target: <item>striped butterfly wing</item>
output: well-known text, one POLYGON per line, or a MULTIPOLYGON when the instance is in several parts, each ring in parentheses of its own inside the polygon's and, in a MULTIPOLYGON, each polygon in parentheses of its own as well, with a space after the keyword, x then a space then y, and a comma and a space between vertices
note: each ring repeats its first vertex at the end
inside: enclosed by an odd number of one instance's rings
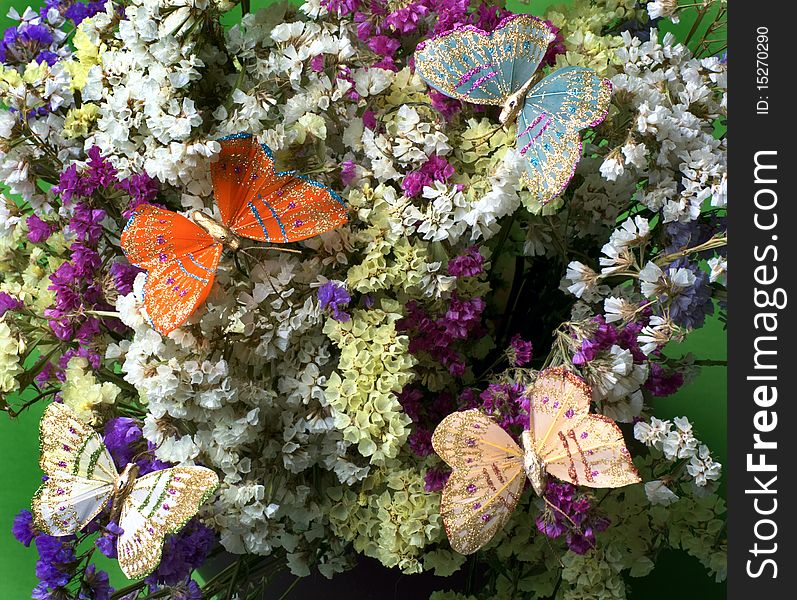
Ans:
POLYGON ((144 288, 144 303, 153 328, 166 335, 184 323, 205 300, 210 292, 215 272, 224 248, 200 227, 180 214, 150 205, 141 205, 132 215, 121 237, 122 249, 130 262, 147 270, 147 276, 144 288))
POLYGON ((211 167, 215 198, 222 215, 223 222, 237 234, 254 240, 271 243, 286 243, 300 241, 326 232, 346 223, 348 219, 346 207, 340 196, 323 184, 292 172, 276 172, 272 152, 265 144, 261 145, 250 135, 238 134, 221 140, 222 149, 219 158, 211 167))
POLYGON ((489 542, 509 519, 523 490, 525 479, 522 451, 512 438, 494 421, 476 409, 452 413, 440 423, 433 434, 432 443, 436 453, 454 469, 443 491, 441 502, 441 515, 452 549, 463 554, 471 554, 489 542))
POLYGON ((493 32, 488 33, 472 26, 461 27, 419 44, 415 53, 415 64, 418 74, 432 87, 452 98, 479 104, 500 105, 514 92, 530 79, 539 65, 554 35, 545 23, 529 15, 514 15, 504 20, 493 32))
POLYGON ((123 531, 117 542, 117 551, 120 568, 127 577, 133 579, 146 576, 160 564, 164 540, 167 535, 178 532, 198 511, 202 504, 212 496, 219 484, 218 476, 211 469, 195 466, 170 468, 150 473, 136 480, 130 493, 122 502, 119 523, 123 531))
POLYGON ((40 423, 40 441, 41 447, 40 466, 47 478, 34 495, 32 507, 36 527, 49 535, 60 536, 72 534, 86 525, 107 505, 112 496, 117 470, 100 436, 88 425, 80 420, 72 410, 62 404, 52 403, 46 408, 40 423))
POLYGON ((547 472, 561 480, 577 485, 602 488, 623 486, 639 482, 640 478, 628 452, 621 432, 615 423, 607 417, 589 413, 591 391, 588 385, 571 371, 558 367, 544 370, 539 375, 532 389, 530 400, 530 429, 532 433, 533 449, 546 465, 547 472))
POLYGON ((578 131, 599 124, 606 115, 611 95, 611 85, 608 80, 599 78, 592 70, 580 67, 564 67, 542 79, 528 94, 518 120, 516 147, 526 163, 522 178, 538 201, 544 204, 561 194, 572 178, 582 153, 581 140, 578 131))

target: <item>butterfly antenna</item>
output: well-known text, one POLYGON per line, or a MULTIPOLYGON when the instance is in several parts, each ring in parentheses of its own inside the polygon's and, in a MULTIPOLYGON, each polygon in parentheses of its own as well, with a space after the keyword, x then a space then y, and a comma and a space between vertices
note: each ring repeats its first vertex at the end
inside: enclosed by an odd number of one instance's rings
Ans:
POLYGON ((543 497, 543 499, 548 506, 556 512, 562 515, 565 519, 571 523, 573 527, 580 530, 579 526, 564 512, 558 507, 551 503, 547 498, 543 497))
POLYGON ((241 273, 245 277, 249 277, 249 273, 243 267, 239 259, 239 252, 233 253, 234 262, 235 266, 239 273, 241 273))
POLYGON ((247 250, 255 250, 255 249, 268 251, 269 250, 273 251, 289 253, 294 254, 303 254, 302 250, 290 248, 286 248, 270 245, 272 246, 253 246, 247 250))
POLYGON ((562 568, 565 566, 561 558, 561 556, 554 548, 550 542, 550 540, 547 536, 543 534, 543 537, 553 556, 555 556, 557 560, 562 568))

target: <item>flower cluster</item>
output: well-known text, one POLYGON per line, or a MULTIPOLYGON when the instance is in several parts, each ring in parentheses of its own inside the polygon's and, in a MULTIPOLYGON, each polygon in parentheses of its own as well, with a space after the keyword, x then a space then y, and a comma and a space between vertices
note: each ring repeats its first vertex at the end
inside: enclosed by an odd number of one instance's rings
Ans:
MULTIPOLYGON (((118 468, 134 461, 142 474, 179 464, 201 464, 219 473, 221 489, 180 533, 167 539, 160 567, 124 598, 157 595, 191 599, 255 585, 238 572, 264 573, 280 562, 302 577, 315 569, 328 577, 354 566, 360 554, 405 572, 451 575, 466 562, 449 548, 440 514, 440 493, 451 472, 431 447, 434 428, 452 411, 478 407, 517 439, 529 422, 527 388, 540 368, 563 363, 590 383, 595 407, 644 442, 632 449, 646 485, 595 494, 551 480, 541 500, 524 491, 515 514, 483 552, 499 558, 508 575, 492 578, 476 596, 501 599, 523 593, 570 598, 624 598, 626 575, 644 575, 659 551, 672 546, 691 553, 719 578, 723 576, 722 502, 714 492, 721 469, 685 420, 657 421, 649 399, 674 393, 696 373, 700 360, 671 358, 667 349, 725 309, 727 180, 725 133, 727 62, 715 56, 698 56, 663 31, 670 3, 623 0, 579 0, 540 15, 555 36, 541 63, 544 73, 565 65, 591 66, 615 88, 607 119, 584 134, 584 155, 562 195, 541 206, 522 181, 523 158, 515 147, 515 125, 498 126, 499 108, 454 100, 428 87, 413 67, 417 43, 465 25, 493 32, 510 12, 483 0, 308 0, 298 9, 280 2, 237 18, 238 3, 218 0, 48 0, 42 9, 10 14, 18 23, 4 34, 0 54, 0 177, 8 194, 0 196, 0 393, 11 416, 35 402, 61 400, 100 432, 118 468), (279 171, 295 169, 333 188, 348 205, 349 224, 281 251, 249 242, 219 264, 208 298, 178 330, 163 336, 151 326, 142 297, 147 275, 124 258, 119 239, 134 208, 148 202, 185 214, 200 208, 218 215, 210 173, 222 136, 250 132, 272 148, 279 171), (227 553, 245 556, 246 569, 224 569, 202 593, 190 577, 217 544, 227 553), (565 564, 551 562, 552 546, 565 564)), ((89 560, 94 550, 113 558, 120 527, 104 512, 85 530, 63 539, 37 532, 27 512, 16 518, 14 536, 39 550, 37 598, 109 598, 109 580, 89 560)))

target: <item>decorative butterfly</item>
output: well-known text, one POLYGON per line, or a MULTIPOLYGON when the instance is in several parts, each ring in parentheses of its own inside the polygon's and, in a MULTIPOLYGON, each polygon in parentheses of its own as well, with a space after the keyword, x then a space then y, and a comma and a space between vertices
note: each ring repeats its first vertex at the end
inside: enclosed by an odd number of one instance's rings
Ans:
POLYGON ((180 530, 206 500, 212 496, 219 484, 218 476, 212 470, 197 466, 178 467, 152 472, 139 478, 137 465, 129 464, 119 473, 99 434, 79 419, 73 411, 62 404, 52 403, 46 409, 40 423, 41 467, 47 477, 34 496, 32 504, 35 525, 40 530, 51 536, 67 536, 83 528, 111 502, 111 520, 118 522, 123 531, 117 542, 118 561, 122 571, 129 578, 138 578, 147 575, 159 565, 165 536, 180 530))
POLYGON ((193 211, 193 222, 180 214, 150 205, 143 205, 134 212, 121 235, 122 248, 129 261, 147 271, 144 293, 144 303, 154 328, 165 335, 180 326, 208 296, 223 248, 236 252, 241 246, 241 237, 278 244, 300 241, 338 227, 348 220, 345 204, 337 194, 323 184, 292 172, 275 172, 273 154, 266 144, 260 145, 251 135, 237 134, 222 139, 220 158, 210 166, 215 198, 220 210, 222 222, 217 222, 202 211, 193 211))
POLYGON ((415 65, 418 73, 430 86, 450 97, 472 103, 503 106, 499 121, 505 125, 517 119, 516 147, 526 161, 522 178, 539 201, 544 204, 561 193, 572 178, 582 150, 579 130, 599 124, 607 113, 611 91, 610 82, 597 76, 591 69, 579 67, 562 68, 545 77, 532 87, 537 69, 555 35, 545 23, 530 15, 513 15, 508 17, 490 34, 472 26, 463 26, 419 44, 415 54, 415 65))
POLYGON ((476 409, 453 413, 440 422, 433 435, 432 443, 436 452, 453 470, 442 494, 441 514, 452 549, 463 554, 471 554, 486 544, 509 519, 523 491, 526 477, 530 480, 535 493, 541 497, 545 489, 547 473, 571 484, 602 488, 622 487, 640 481, 619 429, 611 419, 602 415, 589 414, 591 391, 588 385, 573 373, 558 367, 541 371, 530 393, 530 427, 522 433, 523 449, 493 420, 476 409))

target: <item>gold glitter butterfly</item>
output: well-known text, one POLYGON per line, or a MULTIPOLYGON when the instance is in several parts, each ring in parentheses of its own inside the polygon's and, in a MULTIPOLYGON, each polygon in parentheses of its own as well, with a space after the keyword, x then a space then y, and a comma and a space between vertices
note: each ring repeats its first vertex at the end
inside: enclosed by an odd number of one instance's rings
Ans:
POLYGON ((99 434, 79 419, 73 411, 62 404, 54 403, 47 407, 40 423, 41 467, 47 477, 34 496, 32 506, 35 524, 38 529, 51 536, 67 536, 83 528, 111 502, 111 520, 117 520, 123 531, 117 542, 118 561, 122 571, 128 578, 138 578, 147 575, 159 565, 165 536, 179 531, 219 486, 218 476, 211 469, 195 466, 170 468, 150 473, 139 478, 137 465, 130 463, 119 473, 99 434))
POLYGON ((475 409, 450 414, 437 426, 432 439, 434 449, 453 471, 442 493, 441 514, 452 549, 463 554, 471 554, 489 542, 510 518, 522 492, 527 476, 538 496, 543 494, 548 474, 571 484, 600 488, 622 487, 640 481, 619 429, 609 417, 589 413, 591 394, 589 386, 575 374, 563 368, 551 368, 540 372, 530 394, 530 427, 522 433, 523 449, 492 419, 475 409))

